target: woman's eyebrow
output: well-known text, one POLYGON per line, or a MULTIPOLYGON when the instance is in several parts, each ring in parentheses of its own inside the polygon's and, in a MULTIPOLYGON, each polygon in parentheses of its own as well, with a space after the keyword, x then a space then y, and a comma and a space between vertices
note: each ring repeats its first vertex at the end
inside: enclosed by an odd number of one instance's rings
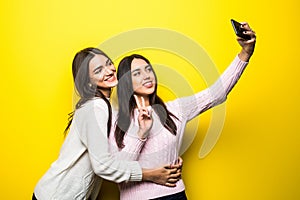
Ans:
POLYGON ((99 69, 104 67, 101 65, 97 67, 92 71, 95 72, 99 69))
POLYGON ((145 69, 148 67, 152 67, 150 66, 152 65, 148 64, 144 66, 141 66, 138 68, 130 72, 138 71, 142 69, 139 69, 143 67, 145 69))
POLYGON ((139 68, 136 69, 131 71, 131 73, 142 70, 139 68))
POLYGON ((107 65, 110 63, 108 62, 113 62, 109 59, 107 59, 105 63, 107 65))

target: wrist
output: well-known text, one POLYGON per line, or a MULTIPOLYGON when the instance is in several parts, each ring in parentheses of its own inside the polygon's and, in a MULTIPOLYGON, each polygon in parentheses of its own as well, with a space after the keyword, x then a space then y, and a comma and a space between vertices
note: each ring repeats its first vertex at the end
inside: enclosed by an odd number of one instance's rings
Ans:
POLYGON ((142 181, 148 181, 152 182, 153 180, 152 179, 153 175, 151 171, 153 170, 147 169, 142 169, 142 181))
POLYGON ((240 53, 238 55, 240 59, 241 60, 245 62, 249 62, 250 58, 251 58, 252 54, 248 52, 243 49, 242 49, 240 53))
POLYGON ((142 131, 140 128, 138 131, 138 135, 139 139, 144 140, 146 140, 148 135, 149 131, 142 131))

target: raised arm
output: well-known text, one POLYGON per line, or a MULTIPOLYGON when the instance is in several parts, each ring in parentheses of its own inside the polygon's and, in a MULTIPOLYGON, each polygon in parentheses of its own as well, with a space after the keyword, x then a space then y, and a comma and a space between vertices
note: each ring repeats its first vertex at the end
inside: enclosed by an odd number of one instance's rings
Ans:
POLYGON ((215 83, 208 88, 194 95, 187 97, 177 99, 174 101, 169 103, 169 108, 175 107, 179 118, 183 117, 189 120, 195 117, 201 113, 213 107, 222 103, 226 100, 227 96, 235 85, 241 76, 251 57, 254 51, 256 40, 255 32, 251 30, 247 23, 242 23, 243 28, 248 30, 244 33, 250 35, 251 39, 247 40, 238 37, 237 40, 242 48, 241 52, 235 58, 229 66, 215 83))

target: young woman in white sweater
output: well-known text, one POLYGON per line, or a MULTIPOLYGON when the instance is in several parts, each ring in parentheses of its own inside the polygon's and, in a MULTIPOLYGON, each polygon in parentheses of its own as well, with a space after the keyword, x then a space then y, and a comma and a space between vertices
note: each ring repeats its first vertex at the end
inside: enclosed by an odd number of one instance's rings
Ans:
MULTIPOLYGON (((256 36, 247 23, 243 23, 242 28, 246 29, 246 34, 250 36, 251 40, 246 40, 238 37, 237 39, 242 48, 241 52, 237 55, 233 61, 221 76, 218 81, 207 89, 189 97, 179 98, 165 104, 157 95, 157 78, 149 61, 144 57, 136 54, 123 58, 119 65, 117 75, 119 82, 117 89, 119 109, 115 136, 111 134, 110 140, 115 141, 115 145, 111 148, 116 155, 121 154, 123 158, 134 160, 138 160, 142 167, 151 168, 159 166, 163 163, 174 163, 177 159, 185 127, 187 122, 201 113, 225 101, 228 94, 237 82, 247 65, 249 60, 253 53, 256 41, 256 36), (127 146, 133 146, 132 141, 136 136, 132 130, 137 129, 140 125, 140 113, 144 113, 144 117, 153 121, 152 127, 144 137, 144 144, 139 145, 140 149, 132 152, 128 151, 127 146), (136 154, 138 150, 140 153, 136 154)), ((148 182, 124 182, 119 184, 121 197, 121 200, 138 200, 142 199, 177 200, 186 200, 185 187, 183 181, 181 180, 177 182, 176 187, 166 187, 148 182)))
MULTIPOLYGON (((94 48, 86 48, 77 53, 73 61, 72 68, 74 81, 76 89, 80 97, 75 110, 69 123, 66 130, 70 129, 61 148, 59 156, 57 160, 53 162, 50 168, 43 176, 36 185, 32 199, 45 200, 73 200, 96 199, 101 186, 102 178, 119 183, 131 181, 152 181, 158 184, 174 187, 180 175, 178 171, 179 165, 174 165, 172 168, 168 165, 151 170, 142 169, 137 161, 121 161, 114 158, 108 151, 108 136, 110 132, 111 124, 111 107, 109 101, 111 90, 118 82, 116 76, 116 70, 111 60, 105 53, 98 49, 94 48)), ((148 131, 146 127, 142 127, 138 130, 138 134, 143 134, 148 131)))

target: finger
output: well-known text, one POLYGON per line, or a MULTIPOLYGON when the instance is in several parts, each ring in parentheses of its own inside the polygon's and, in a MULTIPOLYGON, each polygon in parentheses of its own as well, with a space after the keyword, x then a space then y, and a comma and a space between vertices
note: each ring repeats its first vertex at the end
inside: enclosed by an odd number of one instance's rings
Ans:
POLYGON ((173 183, 167 183, 169 182, 165 183, 165 186, 171 187, 175 187, 177 185, 173 183))
POLYGON ((176 168, 180 168, 181 166, 181 164, 179 163, 175 164, 173 164, 169 167, 173 168, 171 169, 176 168))
POLYGON ((169 178, 177 179, 181 177, 181 172, 175 172, 177 173, 170 174, 169 178))
POLYGON ((242 32, 244 33, 244 34, 252 36, 255 35, 255 32, 251 30, 247 30, 242 32))
POLYGON ((144 107, 141 107, 137 109, 141 112, 147 112, 148 114, 148 110, 144 107))
POLYGON ((167 165, 169 164, 163 166, 163 168, 167 170, 171 168, 171 165, 167 165))
POLYGON ((241 25, 241 29, 242 28, 246 31, 252 34, 255 34, 255 30, 254 32, 250 27, 248 23, 245 23, 241 25))
POLYGON ((173 169, 168 169, 170 175, 171 174, 175 174, 177 172, 178 168, 171 168, 173 169))
POLYGON ((150 115, 147 109, 143 107, 139 108, 138 109, 140 116, 150 118, 150 115))
POLYGON ((169 178, 167 182, 168 183, 172 183, 170 184, 175 183, 180 179, 175 178, 169 178))
POLYGON ((147 107, 145 105, 145 101, 143 97, 141 97, 142 101, 142 107, 147 107))
POLYGON ((145 108, 145 112, 148 118, 150 119, 152 115, 152 109, 150 108, 146 108, 145 106, 144 110, 145 108))
POLYGON ((251 30, 250 35, 251 37, 255 37, 256 39, 256 35, 255 31, 251 30))
POLYGON ((252 37, 250 40, 246 40, 242 38, 237 38, 238 41, 242 43, 247 44, 255 43, 256 39, 256 37, 252 37))
POLYGON ((150 117, 152 114, 153 110, 150 106, 148 110, 150 117))
POLYGON ((179 156, 177 160, 176 159, 175 164, 172 164, 172 167, 181 167, 183 163, 183 159, 179 156))
POLYGON ((253 36, 254 37, 250 36, 252 38, 247 40, 246 39, 239 37, 237 37, 237 41, 242 44, 249 44, 254 43, 256 39, 255 38, 257 37, 253 36))
POLYGON ((148 111, 143 110, 139 110, 140 114, 142 118, 146 118, 150 119, 150 115, 149 115, 148 111))
POLYGON ((248 30, 251 30, 249 24, 246 22, 241 22, 241 28, 248 30))
POLYGON ((138 98, 137 95, 134 95, 135 100, 138 108, 141 108, 141 106, 138 98))
POLYGON ((178 163, 181 167, 183 164, 183 160, 179 155, 178 159, 178 163))
POLYGON ((176 173, 176 172, 178 168, 172 168, 172 165, 167 165, 163 166, 167 172, 168 174, 172 174, 176 173))

